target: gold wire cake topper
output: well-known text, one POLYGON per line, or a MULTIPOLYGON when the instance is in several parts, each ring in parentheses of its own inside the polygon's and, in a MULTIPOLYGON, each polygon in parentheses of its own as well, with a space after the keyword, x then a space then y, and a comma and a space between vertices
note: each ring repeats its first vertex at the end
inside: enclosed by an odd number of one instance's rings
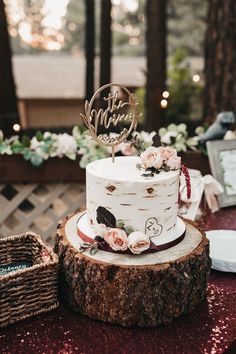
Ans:
POLYGON ((115 151, 115 146, 125 141, 131 132, 136 129, 138 121, 141 115, 138 110, 138 103, 136 95, 132 93, 125 87, 119 84, 110 83, 101 87, 95 92, 90 101, 86 100, 85 105, 85 114, 81 114, 84 122, 88 129, 90 134, 94 140, 103 145, 112 148, 112 160, 114 163, 115 151), (114 91, 108 93, 107 97, 103 97, 103 101, 107 103, 107 108, 101 108, 97 110, 94 107, 95 100, 100 96, 102 91, 115 87, 114 91), (115 127, 123 123, 127 124, 127 127, 123 128, 121 132, 118 133, 114 136, 110 136, 109 133, 99 133, 99 128, 103 128, 107 131, 112 125, 115 127), (119 90, 124 91, 128 96, 128 101, 119 100, 119 90), (121 109, 126 106, 129 108, 125 113, 120 112, 121 109))

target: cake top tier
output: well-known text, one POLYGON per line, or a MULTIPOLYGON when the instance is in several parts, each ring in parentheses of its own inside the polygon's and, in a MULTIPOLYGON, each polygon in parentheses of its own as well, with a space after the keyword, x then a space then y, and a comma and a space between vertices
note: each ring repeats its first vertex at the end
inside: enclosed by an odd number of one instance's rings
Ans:
POLYGON ((180 170, 166 172, 162 171, 159 173, 154 175, 153 177, 147 178, 141 175, 145 172, 137 168, 137 164, 140 164, 140 158, 136 156, 124 156, 122 157, 116 157, 114 163, 112 162, 112 158, 101 159, 92 162, 87 165, 86 170, 89 173, 95 176, 100 177, 106 179, 111 179, 117 181, 134 181, 146 183, 148 179, 149 180, 156 181, 160 181, 165 180, 178 175, 180 170))

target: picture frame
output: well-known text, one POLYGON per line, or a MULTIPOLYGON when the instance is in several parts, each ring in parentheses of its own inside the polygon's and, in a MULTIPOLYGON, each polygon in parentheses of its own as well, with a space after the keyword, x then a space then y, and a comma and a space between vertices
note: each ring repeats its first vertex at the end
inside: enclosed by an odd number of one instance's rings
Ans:
POLYGON ((236 205, 236 140, 216 140, 214 141, 208 141, 206 145, 208 153, 211 171, 213 176, 220 182, 224 189, 223 193, 218 195, 218 201, 220 207, 226 207, 236 205))

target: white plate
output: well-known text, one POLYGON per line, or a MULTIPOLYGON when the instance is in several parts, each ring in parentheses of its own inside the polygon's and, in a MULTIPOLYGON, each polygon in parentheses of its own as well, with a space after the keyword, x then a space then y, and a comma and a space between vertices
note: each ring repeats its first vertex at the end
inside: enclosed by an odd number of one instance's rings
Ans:
POLYGON ((210 241, 210 256, 212 259, 212 268, 216 270, 227 272, 236 272, 236 231, 232 230, 212 230, 206 232, 207 237, 210 241))

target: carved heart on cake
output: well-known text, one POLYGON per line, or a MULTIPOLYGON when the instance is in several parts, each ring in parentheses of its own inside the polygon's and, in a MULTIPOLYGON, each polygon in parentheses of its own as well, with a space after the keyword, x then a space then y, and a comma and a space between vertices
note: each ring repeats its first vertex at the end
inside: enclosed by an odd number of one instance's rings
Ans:
POLYGON ((159 225, 157 218, 153 217, 152 217, 148 219, 147 220, 145 224, 145 234, 149 236, 151 238, 158 236, 162 233, 163 227, 160 223, 159 225))

